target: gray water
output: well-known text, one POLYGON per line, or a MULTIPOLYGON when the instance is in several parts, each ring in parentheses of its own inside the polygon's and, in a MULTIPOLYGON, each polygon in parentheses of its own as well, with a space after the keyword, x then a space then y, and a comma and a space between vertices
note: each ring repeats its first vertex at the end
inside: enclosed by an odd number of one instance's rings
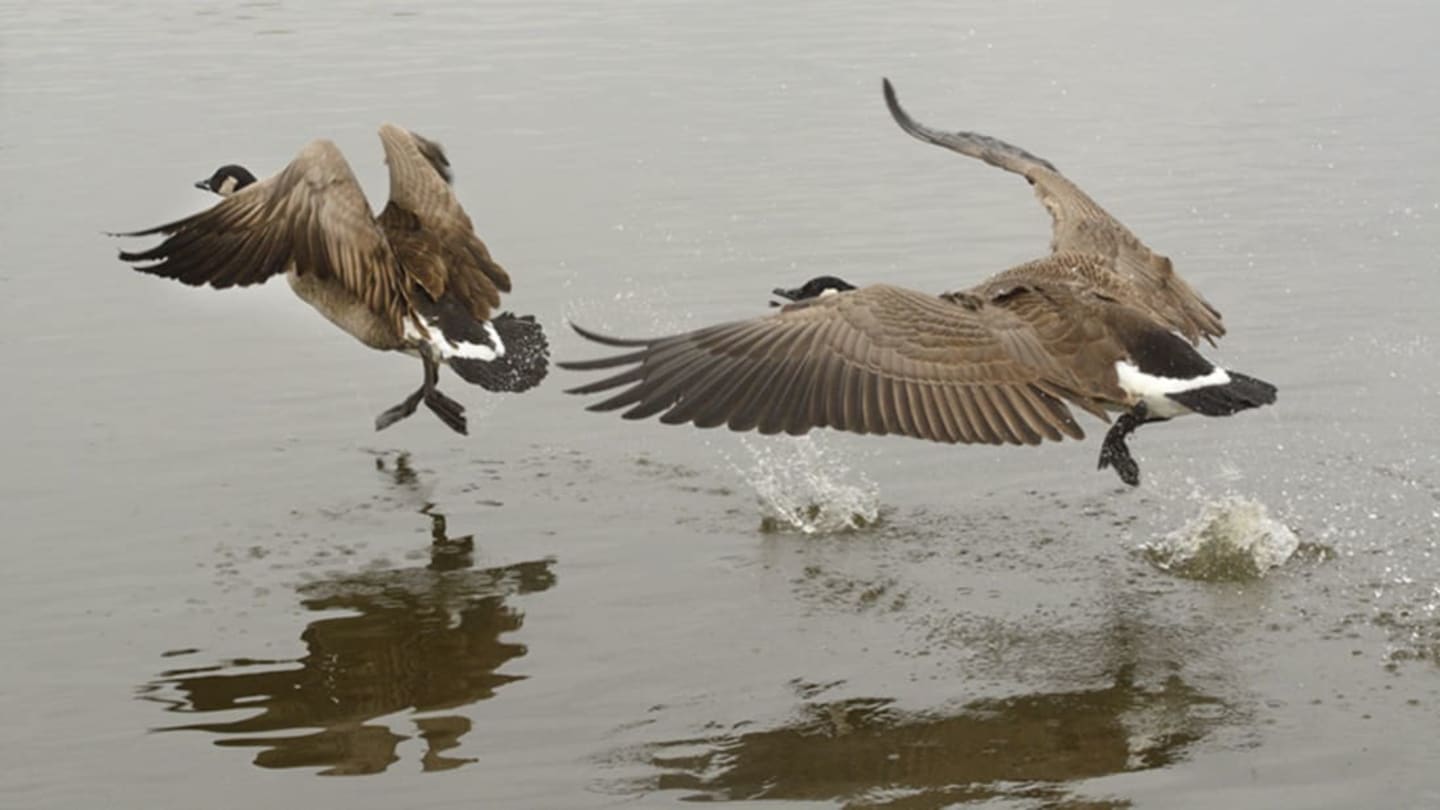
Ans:
POLYGON ((1440 806, 1440 385, 1440 153, 1439 12, 1426 3, 1288 3, 1130 3, 772 3, 0 4, 0 344, 4 538, 0 563, 0 807, 661 807, 696 798, 785 801, 787 806, 1284 808, 1440 806), (798 442, 621 421, 561 392, 580 376, 560 371, 524 397, 495 397, 450 378, 444 389, 470 407, 471 436, 456 437, 425 412, 378 435, 371 420, 419 382, 414 360, 366 351, 276 284, 218 294, 132 273, 103 232, 151 226, 213 204, 190 184, 228 161, 270 174, 314 136, 337 141, 378 207, 386 192, 376 126, 395 120, 447 145, 463 203, 516 284, 506 306, 540 316, 561 359, 593 356, 563 321, 642 336, 763 313, 770 288, 827 273, 942 292, 1044 252, 1049 222, 1020 179, 909 139, 885 115, 879 77, 890 76, 920 121, 996 134, 1052 160, 1162 253, 1224 313, 1230 332, 1212 357, 1280 385, 1279 405, 1234 417, 1146 427, 1132 443, 1146 479, 1136 491, 1093 469, 1099 438, 1037 448, 960 447, 822 433, 798 442), (1144 551, 1228 498, 1258 505, 1297 536, 1300 550, 1264 576, 1186 575, 1144 551), (807 533, 785 521, 786 508, 821 528, 807 533))

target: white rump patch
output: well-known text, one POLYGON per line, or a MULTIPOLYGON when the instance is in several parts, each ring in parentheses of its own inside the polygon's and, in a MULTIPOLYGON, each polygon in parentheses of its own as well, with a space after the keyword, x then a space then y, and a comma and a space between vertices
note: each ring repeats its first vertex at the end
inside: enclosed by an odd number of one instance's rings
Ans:
POLYGON ((1144 401, 1150 413, 1158 418, 1169 418, 1193 412, 1189 408, 1171 399, 1167 395, 1211 386, 1228 384, 1231 379, 1226 371, 1218 366, 1206 375, 1190 378, 1176 378, 1147 374, 1128 361, 1122 360, 1116 363, 1118 382, 1122 389, 1144 401))
POLYGON ((497 356, 504 356, 506 353, 506 348, 498 332, 490 321, 485 321, 484 327, 492 342, 494 347, 493 353, 497 356))
POLYGON ((418 330, 413 320, 406 318, 405 323, 405 335, 407 339, 422 341, 430 344, 436 348, 442 358, 456 357, 487 362, 505 354, 505 347, 498 333, 490 322, 484 322, 483 326, 494 346, 488 346, 480 343, 454 342, 447 339, 436 325, 419 318, 420 326, 418 330))

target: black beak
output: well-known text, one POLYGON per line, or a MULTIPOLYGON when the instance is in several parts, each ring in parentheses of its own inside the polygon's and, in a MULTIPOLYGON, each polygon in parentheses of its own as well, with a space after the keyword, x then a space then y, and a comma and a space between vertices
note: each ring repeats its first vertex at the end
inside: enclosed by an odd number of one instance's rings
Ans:
MULTIPOLYGON (((789 290, 781 288, 776 288, 772 290, 772 294, 788 301, 793 302, 798 300, 799 296, 799 289, 789 290)), ((782 307, 786 304, 773 300, 769 302, 770 307, 782 307)))
POLYGON ((195 182, 194 185, 197 189, 212 191, 209 180, 208 178, 195 182))

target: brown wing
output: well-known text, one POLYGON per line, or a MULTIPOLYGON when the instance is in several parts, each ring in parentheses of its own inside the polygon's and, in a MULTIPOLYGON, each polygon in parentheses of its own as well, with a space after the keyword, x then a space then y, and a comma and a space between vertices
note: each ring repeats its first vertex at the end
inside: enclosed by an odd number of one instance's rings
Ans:
POLYGON ((499 306, 501 292, 510 292, 511 284, 508 274, 491 256, 449 186, 449 161, 438 144, 392 124, 383 124, 380 130, 390 174, 390 200, 378 219, 392 245, 406 274, 437 302, 446 294, 458 297, 471 314, 479 320, 488 320, 492 309, 499 306))
POLYGON ((1018 147, 992 137, 972 132, 941 132, 918 123, 901 107, 889 79, 884 80, 884 96, 893 118, 905 132, 918 139, 969 156, 1025 177, 1053 219, 1051 250, 1055 253, 1085 253, 1107 258, 1110 271, 1122 277, 1133 295, 1125 303, 1151 313, 1195 343, 1202 337, 1211 340, 1225 333, 1220 314, 1177 274, 1168 258, 1150 250, 1128 229, 1058 171, 1053 164, 1018 147))
POLYGON ((117 236, 167 235, 165 240, 150 250, 120 253, 121 260, 137 264, 135 269, 197 286, 207 284, 218 289, 260 283, 293 265, 299 274, 319 273, 337 278, 375 311, 394 315, 398 329, 398 271, 395 259, 348 164, 333 143, 319 139, 307 145, 285 169, 271 177, 248 186, 205 211, 166 225, 117 236))
POLYGON ((1115 360, 1104 335, 1039 298, 1029 307, 989 304, 966 294, 941 299, 883 284, 789 305, 775 315, 714 326, 654 340, 615 340, 575 326, 589 340, 632 351, 596 360, 559 364, 573 370, 623 369, 612 376, 571 390, 579 394, 621 389, 590 410, 627 409, 622 416, 636 420, 661 413, 661 422, 797 435, 822 425, 855 433, 900 434, 943 442, 1037 444, 1043 440, 1084 437, 1062 398, 1100 413, 1099 399, 1124 395, 1115 388, 1092 392, 1067 366, 1066 343, 1077 339, 1115 360))
POLYGON ((1019 287, 1032 287, 1038 285, 1048 288, 1057 286, 1067 287, 1076 292, 1083 291, 1093 292, 1137 310, 1156 322, 1170 326, 1171 321, 1166 312, 1153 308, 1154 296, 1147 296, 1136 282, 1124 275, 1114 272, 1112 260, 1092 253, 1067 252, 1054 254, 1013 267, 995 274, 965 291, 987 300, 993 299, 1019 287))

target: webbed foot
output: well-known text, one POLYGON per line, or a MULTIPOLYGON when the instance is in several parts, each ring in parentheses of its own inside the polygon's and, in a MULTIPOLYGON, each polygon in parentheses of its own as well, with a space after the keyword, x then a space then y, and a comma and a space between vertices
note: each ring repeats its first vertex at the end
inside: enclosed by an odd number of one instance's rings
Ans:
POLYGON ((1133 458, 1125 443, 1123 434, 1116 436, 1116 428, 1112 428, 1102 445, 1097 469, 1104 469, 1112 466, 1121 480, 1132 487, 1140 485, 1140 473, 1138 464, 1133 458))
POLYGON ((463 435, 467 434, 468 430, 464 406, 433 388, 424 394, 424 401, 427 407, 451 429, 463 435))
POLYGON ((375 424, 377 432, 382 430, 399 421, 412 415, 416 410, 424 394, 423 388, 417 390, 400 403, 388 409, 377 416, 375 424))
POLYGON ((1131 410, 1118 417, 1103 441, 1097 469, 1112 467, 1123 482, 1131 486, 1138 486, 1140 481, 1140 473, 1138 464, 1133 458, 1126 444, 1126 438, 1141 425, 1149 421, 1163 421, 1150 418, 1147 406, 1142 401, 1131 410))

